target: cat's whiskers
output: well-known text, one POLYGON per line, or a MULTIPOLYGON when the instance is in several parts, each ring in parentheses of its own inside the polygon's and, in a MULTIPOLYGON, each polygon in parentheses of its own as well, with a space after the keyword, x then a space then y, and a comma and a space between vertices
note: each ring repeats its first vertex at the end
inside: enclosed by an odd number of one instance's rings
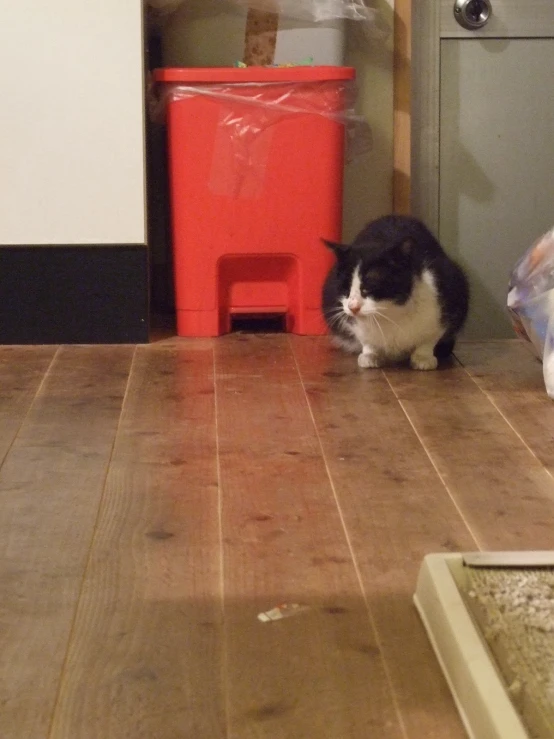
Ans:
POLYGON ((327 321, 329 330, 339 332, 343 331, 348 325, 349 321, 349 317, 341 306, 331 310, 327 312, 327 321))
POLYGON ((377 317, 377 315, 381 315, 376 312, 371 314, 371 317, 373 321, 376 325, 380 332, 383 338, 384 346, 386 346, 387 342, 387 340, 384 332, 381 326, 377 317))
POLYGON ((375 314, 382 318, 386 319, 394 325, 401 330, 402 330, 402 328, 398 323, 381 311, 375 311, 375 314))
POLYGON ((327 315, 329 326, 335 328, 342 328, 347 321, 347 317, 344 311, 341 307, 328 312, 327 315))
POLYGON ((343 315, 339 317, 339 321, 338 325, 339 325, 341 329, 345 329, 349 324, 348 316, 347 314, 343 314, 343 315))

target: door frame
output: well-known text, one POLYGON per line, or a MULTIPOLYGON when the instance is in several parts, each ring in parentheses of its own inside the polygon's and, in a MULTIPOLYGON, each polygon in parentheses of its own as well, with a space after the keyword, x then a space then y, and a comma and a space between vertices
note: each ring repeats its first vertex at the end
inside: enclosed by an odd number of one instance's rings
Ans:
POLYGON ((395 0, 395 52, 394 159, 395 174, 394 205, 396 212, 410 212, 422 219, 432 231, 438 234, 439 220, 439 135, 440 71, 440 26, 441 4, 436 0, 395 0), (400 174, 408 172, 407 179, 400 174))
POLYGON ((441 5, 437 0, 418 0, 413 4, 412 19, 412 71, 411 106, 412 110, 411 123, 412 132, 411 165, 412 174, 410 199, 412 212, 424 221, 431 230, 438 234, 439 226, 440 101, 440 27, 441 5))
POLYGON ((411 123, 412 104, 411 99, 412 74, 411 70, 412 49, 412 0, 394 0, 394 52, 393 75, 393 212, 398 213, 410 214, 411 206, 410 199, 411 177, 411 142, 412 138, 411 123))

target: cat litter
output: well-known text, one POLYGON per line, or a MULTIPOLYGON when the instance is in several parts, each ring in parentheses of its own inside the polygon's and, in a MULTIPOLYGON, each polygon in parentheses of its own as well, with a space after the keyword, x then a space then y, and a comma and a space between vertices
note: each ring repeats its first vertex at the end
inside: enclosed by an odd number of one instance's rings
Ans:
POLYGON ((548 739, 554 736, 554 552, 509 552, 511 553, 435 554, 426 557, 421 566, 414 600, 469 735, 474 739, 548 739))
POLYGON ((292 604, 282 604, 274 608, 269 611, 258 614, 258 620, 264 623, 276 621, 298 615, 311 609, 310 606, 294 603, 292 604))

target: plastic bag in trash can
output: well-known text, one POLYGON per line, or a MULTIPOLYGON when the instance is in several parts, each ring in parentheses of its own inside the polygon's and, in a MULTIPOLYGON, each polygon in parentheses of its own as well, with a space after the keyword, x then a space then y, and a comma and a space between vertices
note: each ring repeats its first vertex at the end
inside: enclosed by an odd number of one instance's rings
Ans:
POLYGON ((359 21, 373 21, 377 15, 375 9, 368 7, 363 0, 232 0, 236 4, 251 9, 269 12, 276 12, 284 16, 318 22, 341 18, 347 18, 359 21))
MULTIPOLYGON (((358 21, 373 22, 376 18, 377 14, 375 9, 367 6, 364 0, 229 0, 234 4, 249 9, 276 13, 287 17, 318 22, 342 18, 346 18, 358 21)), ((170 13, 188 0, 147 0, 147 5, 158 11, 170 13)))
POLYGON ((515 333, 530 346, 534 353, 543 363, 543 372, 546 389, 549 396, 554 399, 554 227, 534 243, 515 266, 510 281, 507 303, 515 333))
MULTIPOLYGON (((148 97, 151 116, 154 121, 163 122, 167 104, 200 97, 217 102, 220 108, 217 137, 210 186, 220 194, 233 194, 236 198, 248 181, 253 193, 264 183, 267 150, 260 140, 265 132, 270 135, 273 125, 287 118, 315 115, 344 126, 346 137, 346 162, 372 148, 372 132, 366 120, 355 113, 354 106, 358 91, 352 79, 340 79, 292 81, 293 71, 291 70, 291 82, 247 82, 193 84, 170 83, 152 86, 148 97), (229 168, 230 161, 235 165, 229 168)), ((232 70, 238 73, 249 70, 232 70)))

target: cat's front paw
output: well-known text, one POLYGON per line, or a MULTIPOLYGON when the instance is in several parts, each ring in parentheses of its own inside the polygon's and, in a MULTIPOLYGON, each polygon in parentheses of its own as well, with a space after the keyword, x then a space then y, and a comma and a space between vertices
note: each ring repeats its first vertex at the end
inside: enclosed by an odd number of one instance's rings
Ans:
POLYGON ((418 370, 427 371, 436 369, 438 365, 438 361, 432 352, 417 350, 412 353, 410 360, 410 364, 413 369, 418 370))
POLYGON ((381 366, 379 361, 377 357, 373 354, 365 353, 363 352, 358 355, 358 364, 360 368, 377 368, 381 366))

